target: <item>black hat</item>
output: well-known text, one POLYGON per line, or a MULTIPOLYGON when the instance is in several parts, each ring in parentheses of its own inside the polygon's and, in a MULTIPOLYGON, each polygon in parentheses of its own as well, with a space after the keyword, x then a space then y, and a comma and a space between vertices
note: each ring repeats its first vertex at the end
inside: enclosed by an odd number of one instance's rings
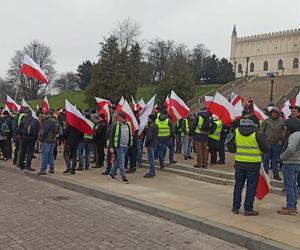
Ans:
POLYGON ((294 117, 287 119, 285 122, 285 124, 290 134, 291 134, 297 131, 300 131, 300 119, 294 117))
POLYGON ((155 121, 156 117, 154 114, 150 114, 148 117, 150 120, 155 121))
POLYGON ((9 116, 9 113, 6 109, 3 113, 3 115, 8 116, 9 116))

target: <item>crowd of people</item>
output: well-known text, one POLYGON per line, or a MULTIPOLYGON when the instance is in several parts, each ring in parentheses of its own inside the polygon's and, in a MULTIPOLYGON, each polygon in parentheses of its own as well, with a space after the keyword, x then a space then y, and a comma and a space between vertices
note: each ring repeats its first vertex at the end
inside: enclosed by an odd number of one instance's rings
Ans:
MULTIPOLYGON (((283 168, 284 188, 287 194, 287 205, 277 211, 282 214, 296 214, 297 192, 297 183, 300 184, 300 122, 300 107, 292 107, 292 113, 291 118, 284 120, 278 108, 271 105, 266 112, 269 117, 262 122, 256 117, 250 102, 244 108, 243 114, 229 126, 225 125, 218 117, 210 113, 204 105, 197 114, 190 113, 186 119, 180 119, 174 124, 170 118, 166 109, 161 107, 155 107, 152 113, 148 118, 148 124, 143 131, 133 131, 131 124, 127 119, 125 113, 118 111, 113 104, 110 108, 110 122, 104 114, 100 114, 95 110, 85 110, 82 114, 94 124, 94 135, 87 135, 66 122, 66 113, 63 108, 58 112, 51 110, 46 112, 36 111, 37 119, 33 115, 31 109, 24 107, 17 113, 11 115, 9 111, 1 110, 0 129, 0 146, 3 162, 12 159, 17 168, 35 171, 32 167, 32 160, 35 154, 41 151, 41 161, 38 175, 55 174, 55 160, 57 156, 58 146, 63 145, 63 155, 66 168, 62 173, 67 174, 74 174, 78 171, 88 170, 92 161, 96 164, 91 167, 106 169, 101 173, 115 180, 119 168, 122 183, 129 183, 127 175, 135 172, 142 164, 143 148, 147 148, 147 156, 149 164, 149 172, 145 174, 143 178, 152 178, 156 176, 155 167, 155 160, 158 159, 160 169, 165 169, 165 159, 168 151, 169 164, 175 164, 174 154, 181 154, 184 160, 193 159, 191 152, 195 151, 197 159, 194 167, 206 169, 210 158, 210 164, 225 164, 225 146, 227 145, 229 151, 235 154, 235 182, 232 213, 238 214, 241 206, 241 198, 244 185, 247 179, 247 188, 244 209, 244 215, 258 215, 259 213, 253 209, 253 205, 258 181, 261 162, 267 174, 271 168, 275 180, 281 180, 279 172, 283 168)), ((134 111, 138 122, 139 111, 134 111)))

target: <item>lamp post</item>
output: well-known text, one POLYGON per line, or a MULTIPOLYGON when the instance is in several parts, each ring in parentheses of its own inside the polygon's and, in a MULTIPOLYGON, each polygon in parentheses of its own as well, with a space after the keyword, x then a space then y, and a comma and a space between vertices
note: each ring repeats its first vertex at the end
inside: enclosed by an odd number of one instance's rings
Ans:
POLYGON ((272 73, 268 75, 271 80, 271 84, 270 97, 270 102, 273 102, 273 97, 274 85, 274 81, 275 75, 272 73))
POLYGON ((248 74, 248 69, 249 57, 247 57, 246 60, 246 71, 245 75, 247 78, 248 74))
POLYGON ((281 68, 282 72, 282 77, 284 74, 284 67, 281 68))

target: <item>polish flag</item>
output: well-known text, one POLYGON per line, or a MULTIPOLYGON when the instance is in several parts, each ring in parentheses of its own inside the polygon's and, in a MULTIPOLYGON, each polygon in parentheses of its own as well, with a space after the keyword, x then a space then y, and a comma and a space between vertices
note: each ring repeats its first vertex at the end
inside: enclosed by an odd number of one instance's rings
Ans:
POLYGON ((258 184, 256 190, 256 198, 260 200, 262 200, 270 191, 271 187, 270 182, 271 182, 270 178, 266 172, 265 171, 263 166, 262 164, 260 168, 259 179, 258 184))
POLYGON ((5 103, 4 111, 8 111, 9 115, 12 116, 12 114, 10 110, 6 104, 5 103))
POLYGON ((50 111, 50 107, 47 96, 45 96, 42 102, 41 108, 42 106, 42 112, 44 112, 45 113, 50 111))
POLYGON ((25 100, 24 97, 21 101, 21 106, 24 107, 25 107, 30 109, 32 114, 32 117, 38 120, 38 118, 35 111, 33 110, 25 100))
POLYGON ((234 106, 233 104, 235 111, 236 109, 237 115, 238 116, 242 116, 243 109, 242 100, 240 99, 234 106))
POLYGON ((107 123, 108 124, 110 120, 110 116, 109 105, 107 102, 103 107, 103 108, 100 109, 99 114, 104 114, 105 116, 105 120, 107 123))
POLYGON ((99 108, 100 109, 102 109, 107 103, 109 108, 110 107, 112 106, 112 105, 110 101, 109 100, 97 97, 94 97, 96 101, 99 108))
POLYGON ((28 55, 24 55, 24 58, 21 70, 21 73, 27 76, 38 80, 42 82, 43 83, 48 83, 48 80, 45 74, 38 64, 31 59, 28 55))
POLYGON ((132 105, 132 109, 135 111, 139 110, 136 108, 138 108, 136 103, 132 95, 131 97, 132 105))
POLYGON ((231 125, 231 124, 235 119, 238 115, 237 112, 231 103, 222 95, 218 92, 217 91, 208 109, 211 113, 216 115, 220 118, 223 123, 229 126, 231 125))
POLYGON ((154 106, 156 95, 156 93, 148 102, 142 110, 140 111, 139 116, 140 123, 140 127, 138 135, 142 135, 141 134, 146 126, 148 122, 148 116, 152 113, 154 106))
POLYGON ((122 96, 117 106, 116 105, 116 109, 119 113, 121 111, 122 107, 124 104, 125 100, 123 96, 122 96))
POLYGON ((14 112, 19 112, 21 108, 21 105, 17 104, 9 95, 7 95, 7 99, 6 104, 9 109, 14 112))
POLYGON ((139 110, 143 109, 146 105, 143 98, 142 98, 138 101, 137 106, 138 110, 139 110))
MULTIPOLYGON (((172 90, 171 93, 169 103, 169 111, 170 115, 173 113, 177 119, 175 120, 182 119, 186 119, 190 112, 190 109, 180 97, 178 97, 176 93, 172 90), (172 112, 170 112, 170 110, 171 108, 172 112)), ((174 123, 173 119, 172 120, 174 123)))
POLYGON ((88 135, 93 135, 94 129, 94 123, 89 120, 82 114, 66 99, 65 101, 66 119, 66 123, 71 126, 75 127, 77 129, 81 132, 88 135))
POLYGON ((284 115, 285 119, 288 119, 289 118, 291 114, 291 110, 290 108, 291 104, 289 100, 287 100, 283 105, 282 109, 281 107, 281 111, 284 115))
POLYGON ((205 101, 205 106, 208 108, 214 97, 212 96, 205 96, 205 100, 204 103, 205 101))
POLYGON ((164 101, 164 105, 167 110, 169 105, 170 100, 169 96, 168 94, 164 101))
POLYGON ((121 108, 121 111, 125 113, 126 115, 127 120, 131 123, 133 133, 135 133, 135 131, 139 129, 139 125, 135 116, 131 108, 130 107, 129 103, 124 99, 124 102, 121 108))
POLYGON ((264 114, 265 113, 254 104, 253 105, 253 110, 256 117, 260 120, 264 120, 268 118, 268 116, 264 114))
POLYGON ((232 91, 230 98, 231 101, 230 101, 233 106, 235 106, 241 99, 242 104, 244 100, 244 99, 240 96, 236 94, 236 93, 232 91))
POLYGON ((295 98, 291 101, 291 106, 293 107, 297 106, 300 107, 300 91, 295 98))

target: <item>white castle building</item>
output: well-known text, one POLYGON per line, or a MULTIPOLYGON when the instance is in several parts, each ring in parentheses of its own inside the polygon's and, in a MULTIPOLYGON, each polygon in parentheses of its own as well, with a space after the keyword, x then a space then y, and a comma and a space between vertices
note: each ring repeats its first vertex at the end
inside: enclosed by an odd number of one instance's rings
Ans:
POLYGON ((273 73, 281 75, 291 75, 300 74, 299 66, 300 54, 300 29, 295 29, 284 31, 261 34, 243 37, 237 37, 236 27, 234 26, 231 38, 231 47, 230 60, 234 67, 234 71, 237 77, 248 75, 254 75, 265 76, 269 73, 273 73))

